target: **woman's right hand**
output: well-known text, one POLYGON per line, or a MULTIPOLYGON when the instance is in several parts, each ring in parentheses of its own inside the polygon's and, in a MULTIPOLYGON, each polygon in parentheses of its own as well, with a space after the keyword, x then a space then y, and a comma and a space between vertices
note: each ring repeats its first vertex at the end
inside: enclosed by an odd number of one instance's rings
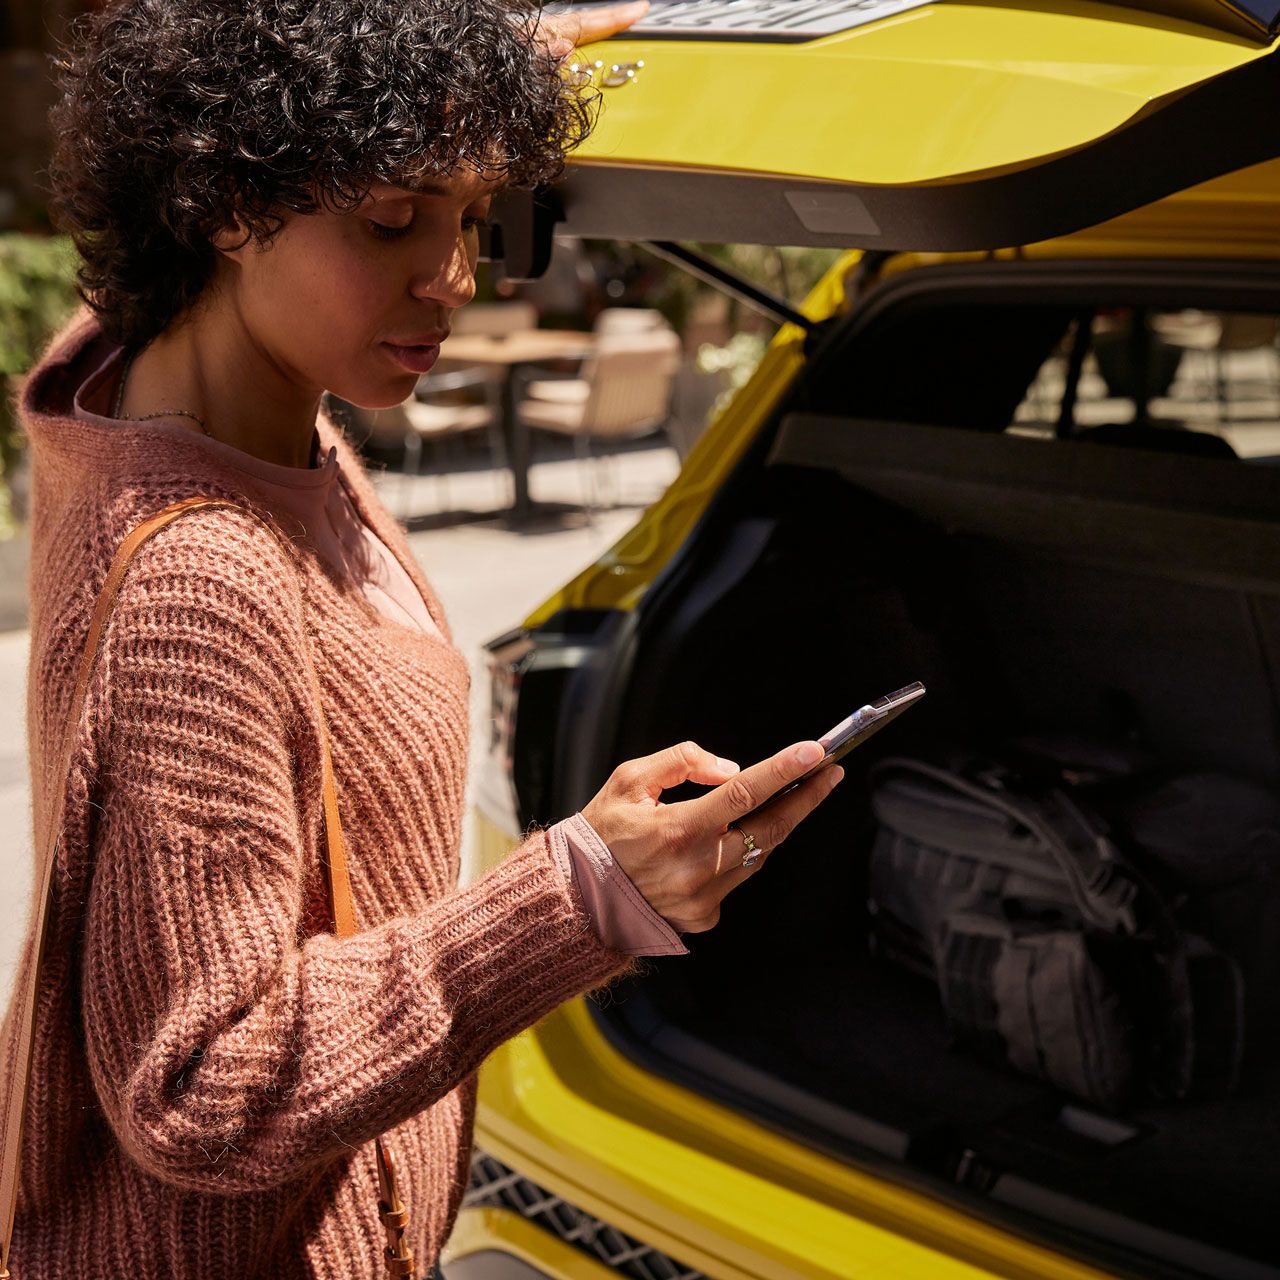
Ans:
POLYGON ((840 766, 828 767, 751 818, 744 831, 764 855, 748 869, 741 865, 747 846, 740 831, 728 829, 781 789, 796 781, 822 758, 823 750, 817 742, 799 742, 744 770, 690 742, 685 742, 656 754, 622 763, 582 812, 622 869, 654 910, 680 932, 705 932, 718 922, 721 903, 728 893, 761 868, 771 854, 844 776, 840 766), (715 785, 715 790, 691 800, 663 804, 660 793, 686 781, 715 785))

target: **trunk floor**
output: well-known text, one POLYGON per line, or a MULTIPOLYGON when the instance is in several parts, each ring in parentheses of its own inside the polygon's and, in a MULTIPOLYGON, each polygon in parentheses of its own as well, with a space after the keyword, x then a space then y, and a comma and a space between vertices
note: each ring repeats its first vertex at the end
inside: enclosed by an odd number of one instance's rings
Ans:
POLYGON ((1058 1118, 1067 1097, 1026 1077, 949 1047, 940 1007, 931 985, 863 955, 819 964, 772 951, 768 965, 740 963, 699 939, 695 954, 679 968, 667 968, 646 983, 649 993, 664 1008, 663 972, 678 978, 684 1017, 666 1014, 689 1034, 817 1097, 901 1131, 911 1140, 909 1160, 939 1173, 937 1158, 928 1154, 970 1148, 995 1170, 1019 1175, 1038 1186, 1160 1229, 1266 1262, 1280 1262, 1280 1232, 1274 1227, 1280 1201, 1280 1069, 1228 1100, 1136 1110, 1122 1118, 1138 1131, 1129 1140, 1110 1146, 1064 1128, 1058 1118))

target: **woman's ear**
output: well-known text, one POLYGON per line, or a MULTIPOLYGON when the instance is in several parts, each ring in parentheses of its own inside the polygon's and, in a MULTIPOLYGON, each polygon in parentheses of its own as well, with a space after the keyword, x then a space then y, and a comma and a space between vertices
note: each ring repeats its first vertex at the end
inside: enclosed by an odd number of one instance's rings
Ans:
POLYGON ((233 261, 239 261, 252 239, 252 233, 238 215, 233 215, 232 221, 210 235, 210 241, 214 248, 233 261))

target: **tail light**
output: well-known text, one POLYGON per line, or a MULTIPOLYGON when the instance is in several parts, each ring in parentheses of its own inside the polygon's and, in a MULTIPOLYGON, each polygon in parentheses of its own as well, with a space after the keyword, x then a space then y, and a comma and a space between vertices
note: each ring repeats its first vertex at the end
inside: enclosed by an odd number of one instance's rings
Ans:
POLYGON ((532 824, 549 825, 573 812, 591 796, 611 767, 598 694, 608 682, 611 649, 619 630, 620 615, 610 610, 562 610, 536 631, 514 630, 485 645, 489 695, 489 729, 484 759, 476 779, 476 803, 488 819, 507 834, 515 838, 532 824))
POLYGON ((534 643, 526 631, 516 630, 505 634, 486 644, 486 672, 489 683, 489 729, 484 758, 476 782, 476 803, 490 820, 513 838, 518 836, 526 826, 516 788, 515 738, 521 686, 535 649, 534 643))

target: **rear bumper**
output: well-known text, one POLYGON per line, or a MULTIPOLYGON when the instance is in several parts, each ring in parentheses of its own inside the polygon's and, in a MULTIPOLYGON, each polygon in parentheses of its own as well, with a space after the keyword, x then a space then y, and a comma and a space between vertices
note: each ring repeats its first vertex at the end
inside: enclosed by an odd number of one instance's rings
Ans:
POLYGON ((488 1209, 463 1209, 443 1258, 446 1280, 557 1280, 571 1276, 578 1280, 616 1280, 616 1274, 607 1267, 593 1262, 572 1245, 563 1242, 511 1211, 488 1209))
POLYGON ((621 1275, 637 1280, 699 1280, 702 1274, 573 1205, 478 1149, 473 1160, 473 1188, 451 1241, 450 1280, 532 1280, 543 1277, 572 1276, 581 1280, 614 1280, 621 1275))

